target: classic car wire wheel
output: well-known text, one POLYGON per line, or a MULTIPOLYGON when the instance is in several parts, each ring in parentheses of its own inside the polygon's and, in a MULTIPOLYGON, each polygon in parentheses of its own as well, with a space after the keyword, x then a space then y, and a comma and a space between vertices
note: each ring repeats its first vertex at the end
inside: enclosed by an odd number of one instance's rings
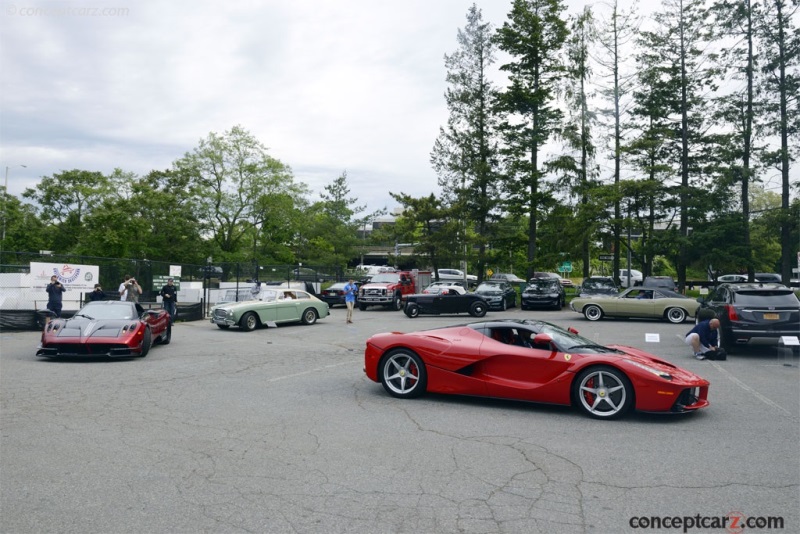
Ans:
POLYGON ((631 406, 633 397, 632 388, 628 379, 619 371, 610 367, 593 367, 582 371, 576 379, 578 385, 577 394, 579 405, 583 411, 594 417, 608 419, 619 417, 625 413, 631 406))
POLYGON ((401 398, 417 397, 425 392, 427 379, 424 364, 416 354, 406 349, 396 349, 386 354, 383 358, 380 365, 380 379, 385 389, 390 395, 401 398))

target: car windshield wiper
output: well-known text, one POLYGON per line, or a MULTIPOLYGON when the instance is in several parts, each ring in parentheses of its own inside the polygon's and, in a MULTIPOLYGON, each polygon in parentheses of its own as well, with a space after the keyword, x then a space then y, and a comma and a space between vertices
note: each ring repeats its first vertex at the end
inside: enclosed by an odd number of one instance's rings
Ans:
POLYGON ((74 317, 84 317, 90 320, 95 320, 95 318, 85 314, 77 313, 79 314, 75 314, 74 317))
POLYGON ((598 350, 600 352, 620 352, 616 349, 614 349, 597 344, 583 344, 581 345, 576 345, 569 348, 570 351, 575 351, 576 349, 587 348, 598 350))

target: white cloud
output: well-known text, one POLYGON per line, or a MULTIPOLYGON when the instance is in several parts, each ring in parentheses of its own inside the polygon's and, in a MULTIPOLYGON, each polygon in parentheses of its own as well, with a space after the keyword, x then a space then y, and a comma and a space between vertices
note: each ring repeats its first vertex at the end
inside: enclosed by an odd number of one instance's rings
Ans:
MULTIPOLYGON (((20 8, 87 7, 67 3, 18 6, 3 1, 0 17, 1 161, 6 165, 26 164, 11 171, 10 193, 19 194, 43 176, 74 168, 110 172, 116 167, 139 174, 165 168, 213 131, 220 133, 236 125, 244 126, 269 148, 270 155, 291 166, 298 180, 308 183, 317 198, 323 187, 347 169, 351 191, 372 209, 393 205, 389 191, 421 196, 438 190, 428 157, 440 126, 446 122, 444 55, 457 49, 456 35, 472 2, 465 0, 411 0, 398 4, 371 0, 232 2, 202 1, 154 2, 131 2, 123 16, 90 16, 46 14, 23 16, 20 8)), ((512 3, 503 1, 481 6, 485 20, 501 26, 512 3)))

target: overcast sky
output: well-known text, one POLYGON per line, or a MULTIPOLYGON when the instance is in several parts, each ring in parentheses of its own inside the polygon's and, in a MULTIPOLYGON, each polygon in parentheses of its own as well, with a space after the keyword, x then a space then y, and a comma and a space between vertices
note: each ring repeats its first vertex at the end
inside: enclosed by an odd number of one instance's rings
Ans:
MULTIPOLYGON (((298 181, 308 184, 316 201, 324 187, 346 170, 351 191, 370 210, 395 207, 388 191, 420 196, 439 191, 428 157, 440 126, 446 123, 444 54, 457 50, 456 33, 465 26, 470 0, 408 0, 399 3, 370 0, 173 1, 3 2, 0 17, 0 165, 9 167, 9 193, 17 195, 43 177, 71 168, 109 173, 116 167, 141 175, 155 169, 166 169, 211 132, 222 133, 240 124, 268 147, 269 154, 291 167, 298 181)), ((477 2, 485 21, 500 27, 511 7, 510 0, 477 2)), ((569 13, 576 13, 585 3, 571 0, 569 13)))

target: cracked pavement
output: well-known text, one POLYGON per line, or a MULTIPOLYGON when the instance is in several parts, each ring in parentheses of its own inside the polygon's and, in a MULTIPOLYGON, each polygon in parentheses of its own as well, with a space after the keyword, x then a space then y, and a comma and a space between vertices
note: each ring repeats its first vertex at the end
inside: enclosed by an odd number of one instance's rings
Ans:
POLYGON ((587 321, 570 311, 545 313, 510 310, 490 317, 532 316, 579 328, 584 336, 602 343, 620 342, 638 346, 709 378, 711 407, 691 416, 632 414, 620 421, 595 421, 568 407, 435 395, 409 401, 392 398, 362 373, 364 340, 373 333, 392 330, 416 330, 471 321, 466 316, 408 319, 399 312, 357 311, 354 324, 346 325, 342 308, 315 325, 261 329, 251 333, 219 330, 207 322, 177 323, 171 346, 155 346, 144 360, 52 361, 35 358, 37 332, 0 332, 0 389, 2 433, 0 444, 0 526, 1 532, 154 532, 585 533, 627 532, 632 516, 723 516, 735 510, 749 516, 782 516, 789 532, 800 524, 800 410, 798 358, 782 359, 774 353, 733 355, 726 362, 699 362, 690 358, 679 337, 691 326, 647 321, 587 321), (647 332, 661 333, 659 345, 644 343, 647 332))

